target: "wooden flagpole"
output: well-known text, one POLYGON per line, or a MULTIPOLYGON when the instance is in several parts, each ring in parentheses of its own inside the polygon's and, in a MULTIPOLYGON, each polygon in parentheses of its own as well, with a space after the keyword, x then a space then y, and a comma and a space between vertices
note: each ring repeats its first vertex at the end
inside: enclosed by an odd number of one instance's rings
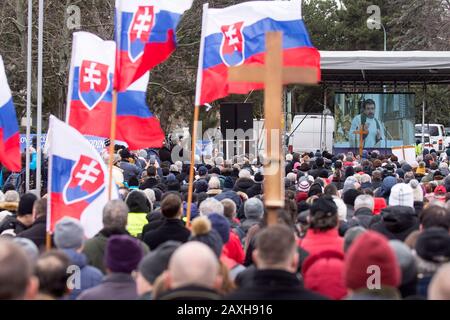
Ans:
POLYGON ((197 136, 197 128, 199 117, 199 111, 200 107, 195 105, 194 112, 194 117, 192 133, 191 141, 192 139, 191 149, 190 164, 189 177, 188 194, 188 198, 186 214, 186 227, 190 228, 191 222, 191 211, 193 192, 194 173, 195 161, 195 152, 197 136))
POLYGON ((113 177, 112 172, 113 174, 114 155, 114 151, 116 135, 116 125, 117 103, 117 91, 113 90, 112 108, 111 117, 111 126, 110 137, 109 156, 108 167, 109 177, 108 196, 108 200, 112 199, 113 177))
POLYGON ((205 3, 203 6, 202 17, 202 27, 199 54, 199 61, 197 73, 197 80, 194 113, 193 127, 192 129, 191 144, 190 167, 189 174, 188 197, 186 215, 186 227, 190 229, 191 223, 191 210, 194 187, 193 189, 194 176, 195 158, 195 153, 196 147, 199 116, 200 104, 201 89, 202 83, 202 76, 203 60, 205 41, 205 35, 207 20, 207 15, 209 4, 205 3))
POLYGON ((46 251, 50 251, 52 246, 51 245, 51 233, 47 231, 46 234, 46 241, 45 243, 46 251))

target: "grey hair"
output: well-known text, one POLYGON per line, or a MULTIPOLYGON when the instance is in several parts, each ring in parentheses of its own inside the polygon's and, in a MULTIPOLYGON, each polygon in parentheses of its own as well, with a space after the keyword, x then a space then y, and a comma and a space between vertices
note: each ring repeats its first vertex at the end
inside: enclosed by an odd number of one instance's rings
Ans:
POLYGON ((216 199, 212 198, 209 198, 201 202, 199 209, 200 215, 208 216, 209 215, 215 213, 221 215, 223 215, 224 211, 224 208, 221 202, 216 199))
POLYGON ((103 210, 103 221, 104 227, 111 228, 125 228, 127 224, 127 221, 129 209, 127 205, 121 200, 109 200, 103 210))
POLYGON ((360 195, 356 197, 355 201, 354 208, 355 211, 361 208, 368 208, 373 211, 374 207, 374 198, 370 195, 363 194, 365 195, 360 195))

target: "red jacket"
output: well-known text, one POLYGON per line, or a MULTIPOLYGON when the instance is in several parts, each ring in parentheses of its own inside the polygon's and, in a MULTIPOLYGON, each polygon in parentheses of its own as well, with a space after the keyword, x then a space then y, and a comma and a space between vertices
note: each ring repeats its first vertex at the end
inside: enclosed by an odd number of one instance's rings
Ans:
POLYGON ((316 231, 312 229, 308 229, 307 233, 300 243, 300 247, 305 250, 310 254, 308 255, 313 255, 321 252, 327 250, 335 251, 339 252, 343 254, 344 253, 343 249, 344 245, 344 239, 339 236, 337 227, 326 231, 316 231))
POLYGON ((222 254, 235 261, 239 264, 243 264, 245 258, 245 254, 243 250, 242 245, 238 236, 232 231, 230 231, 230 235, 229 240, 224 246, 223 249, 222 254))

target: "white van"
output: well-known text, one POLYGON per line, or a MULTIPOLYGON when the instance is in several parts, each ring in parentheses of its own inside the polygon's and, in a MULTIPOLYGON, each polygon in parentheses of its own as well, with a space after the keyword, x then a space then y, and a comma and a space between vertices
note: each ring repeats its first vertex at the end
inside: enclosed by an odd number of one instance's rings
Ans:
POLYGON ((326 150, 332 152, 335 123, 334 117, 330 115, 314 114, 298 114, 300 115, 295 115, 292 123, 289 141, 289 150, 292 152, 296 152, 300 153, 305 152, 313 152, 317 150, 326 150))
MULTIPOLYGON (((424 126, 424 130, 423 130, 425 134, 429 134, 430 138, 430 142, 433 146, 433 147, 436 151, 437 152, 441 152, 445 151, 446 145, 445 146, 445 141, 446 135, 444 126, 440 124, 425 124, 424 126)), ((416 136, 422 134, 422 124, 416 124, 415 127, 415 132, 416 136)))

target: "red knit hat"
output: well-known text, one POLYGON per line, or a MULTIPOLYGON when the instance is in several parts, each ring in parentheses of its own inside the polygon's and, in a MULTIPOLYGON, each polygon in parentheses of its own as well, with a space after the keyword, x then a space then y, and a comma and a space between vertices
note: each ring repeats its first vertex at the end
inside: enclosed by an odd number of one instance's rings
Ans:
POLYGON ((317 254, 308 257, 302 265, 302 272, 305 288, 306 288, 332 299, 338 300, 344 298, 347 294, 347 289, 345 285, 343 277, 344 263, 344 256, 341 252, 325 250, 317 254))
POLYGON ((357 237, 347 253, 345 260, 344 277, 347 288, 354 290, 367 288, 369 278, 374 276, 375 272, 368 267, 372 266, 379 267, 380 273, 380 286, 398 287, 401 282, 401 270, 397 259, 386 238, 377 232, 371 231, 367 231, 357 237))
POLYGON ((374 200, 374 212, 373 210, 374 215, 379 215, 383 209, 387 207, 387 204, 385 199, 381 197, 375 197, 374 200))

